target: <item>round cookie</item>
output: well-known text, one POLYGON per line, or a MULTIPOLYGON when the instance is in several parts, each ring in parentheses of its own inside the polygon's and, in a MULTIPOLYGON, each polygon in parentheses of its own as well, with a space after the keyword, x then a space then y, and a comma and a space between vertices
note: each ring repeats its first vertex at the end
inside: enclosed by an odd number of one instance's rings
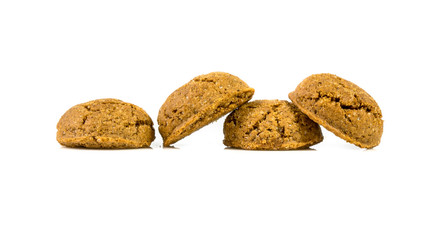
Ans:
POLYGON ((155 138, 152 120, 144 110, 138 106, 115 99, 98 99, 74 106, 67 111, 60 119, 57 125, 57 141, 62 145, 69 147, 98 148, 106 148, 110 149, 119 148, 134 148, 149 147, 151 143, 155 138))
POLYGON ((281 100, 256 100, 243 105, 228 115, 224 123, 224 140, 223 142, 226 146, 251 150, 286 150, 306 148, 322 141, 323 136, 319 125, 311 120, 304 114, 293 104, 287 101, 281 100))
POLYGON ((289 97, 296 106, 314 121, 320 124, 339 137, 362 148, 372 148, 379 145, 383 130, 383 123, 381 110, 373 98, 365 91, 352 82, 343 79, 335 75, 325 73, 323 74, 315 74, 310 76, 301 82, 297 87, 294 92, 289 93, 289 97))
POLYGON ((254 93, 254 89, 249 87, 246 83, 236 76, 222 72, 214 72, 207 74, 198 76, 176 90, 171 94, 160 108, 158 116, 159 131, 163 139, 163 145, 168 146, 191 134, 206 125, 218 119, 251 99, 254 93))

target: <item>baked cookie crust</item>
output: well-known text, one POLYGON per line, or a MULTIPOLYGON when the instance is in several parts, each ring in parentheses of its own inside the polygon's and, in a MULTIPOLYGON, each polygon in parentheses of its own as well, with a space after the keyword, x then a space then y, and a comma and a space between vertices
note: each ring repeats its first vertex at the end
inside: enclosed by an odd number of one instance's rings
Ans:
POLYGON ((154 133, 153 122, 147 113, 141 108, 135 105, 116 99, 99 99, 76 105, 68 110, 60 119, 57 125, 57 140, 60 144, 68 147, 99 148, 113 149, 118 148, 136 148, 149 147, 151 143, 155 138, 154 133))
POLYGON ((318 123, 339 137, 362 148, 372 148, 380 144, 380 140, 383 132, 383 123, 381 110, 375 100, 364 90, 355 84, 332 74, 325 73, 321 74, 315 74, 310 76, 301 82, 293 92, 289 93, 289 97, 298 108, 314 121, 318 123))
POLYGON ((304 114, 293 104, 287 101, 281 100, 256 100, 245 104, 228 115, 224 123, 224 145, 231 147, 252 150, 287 150, 307 148, 322 141, 323 136, 319 125, 311 120, 304 114))
POLYGON ((186 84, 176 90, 169 96, 161 107, 158 116, 159 131, 163 139, 163 146, 169 146, 196 131, 206 125, 218 119, 251 99, 254 93, 254 89, 249 87, 246 83, 239 78, 228 73, 220 72, 212 72, 212 73, 201 75, 196 77, 186 84))

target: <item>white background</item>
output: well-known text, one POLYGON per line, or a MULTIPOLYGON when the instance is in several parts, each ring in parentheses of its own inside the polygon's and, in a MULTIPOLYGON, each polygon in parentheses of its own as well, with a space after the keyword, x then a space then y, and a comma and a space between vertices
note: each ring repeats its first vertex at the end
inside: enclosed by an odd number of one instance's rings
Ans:
POLYGON ((425 90, 427 60, 426 9, 422 1, 114 1, 36 1, 2 0, 0 4, 1 155, 0 166, 0 239, 316 239, 427 239, 427 167, 425 149, 425 90), (223 118, 175 144, 175 148, 162 149, 162 141, 156 125, 156 138, 150 149, 122 150, 88 150, 63 148, 56 141, 56 123, 64 112, 73 105, 99 98, 116 98, 141 106, 156 122, 158 109, 170 93, 196 76, 213 71, 224 71, 238 76, 255 89, 254 99, 288 99, 287 95, 306 77, 315 73, 333 73, 357 84, 373 96, 383 110, 384 132, 381 144, 373 150, 359 149, 323 129, 324 141, 306 151, 247 151, 226 149, 222 142, 222 128, 223 118))

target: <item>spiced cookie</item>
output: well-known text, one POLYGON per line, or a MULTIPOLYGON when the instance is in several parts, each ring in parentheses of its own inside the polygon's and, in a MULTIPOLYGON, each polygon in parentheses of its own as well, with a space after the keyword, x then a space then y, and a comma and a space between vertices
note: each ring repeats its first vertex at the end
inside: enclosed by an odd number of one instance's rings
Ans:
POLYGON ((365 91, 352 82, 343 79, 333 74, 315 74, 310 76, 301 82, 294 91, 289 94, 289 97, 298 108, 314 121, 320 124, 339 137, 362 148, 372 148, 379 145, 383 130, 383 123, 381 110, 373 98, 365 91))
POLYGON ((158 116, 159 131, 163 139, 163 145, 168 146, 187 136, 206 125, 218 119, 251 99, 254 93, 254 89, 249 87, 246 83, 239 78, 230 74, 222 72, 213 72, 208 74, 197 76, 189 82, 176 90, 170 95, 160 109, 158 116))
POLYGON ((57 125, 57 141, 62 145, 69 147, 98 148, 134 148, 149 147, 154 138, 153 122, 147 113, 141 107, 115 99, 99 99, 76 105, 69 109, 60 119, 57 125))
POLYGON ((311 120, 304 114, 293 104, 287 101, 281 100, 256 100, 243 105, 228 115, 224 123, 224 140, 223 142, 226 146, 251 150, 286 150, 306 148, 322 141, 323 136, 319 125, 311 120))

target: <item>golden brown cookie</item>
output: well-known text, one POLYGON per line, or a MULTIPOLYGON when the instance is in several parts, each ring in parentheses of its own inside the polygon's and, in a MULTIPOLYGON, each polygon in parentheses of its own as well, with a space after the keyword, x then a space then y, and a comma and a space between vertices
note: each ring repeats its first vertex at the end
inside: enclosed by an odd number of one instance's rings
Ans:
POLYGON ((218 119, 251 99, 254 93, 254 89, 250 88, 246 83, 239 78, 230 74, 222 72, 213 72, 208 74, 197 76, 189 82, 176 90, 170 95, 160 109, 158 116, 159 131, 164 141, 163 145, 168 146, 187 136, 206 125, 218 119))
POLYGON ((71 108, 62 116, 57 125, 57 141, 62 145, 69 147, 100 148, 134 148, 149 147, 154 138, 153 122, 147 113, 141 107, 115 99, 99 99, 76 105, 71 108))
POLYGON ((306 148, 322 141, 323 136, 319 125, 311 120, 304 114, 293 104, 287 101, 275 100, 256 100, 243 105, 228 115, 224 123, 224 144, 229 147, 246 149, 251 150, 286 150, 306 148))
POLYGON ((294 91, 289 94, 291 101, 314 121, 320 124, 339 137, 362 148, 372 148, 379 145, 383 130, 383 123, 381 110, 373 98, 365 91, 352 82, 342 79, 334 74, 315 74, 310 76, 301 82, 294 91))

